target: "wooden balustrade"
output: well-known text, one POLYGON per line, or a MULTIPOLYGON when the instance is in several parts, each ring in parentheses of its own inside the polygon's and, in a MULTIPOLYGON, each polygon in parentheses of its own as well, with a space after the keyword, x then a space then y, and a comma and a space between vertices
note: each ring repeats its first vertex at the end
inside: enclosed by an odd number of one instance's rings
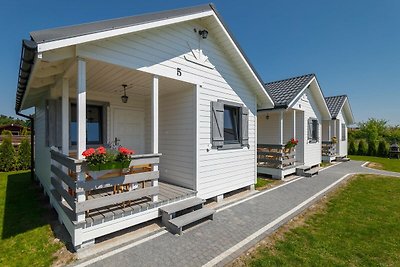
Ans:
POLYGON ((336 156, 336 143, 334 143, 331 141, 322 141, 322 156, 326 156, 331 157, 336 156))
POLYGON ((70 209, 75 218, 74 221, 79 222, 83 221, 88 211, 108 206, 116 205, 120 204, 124 205, 133 201, 149 197, 149 201, 155 200, 159 192, 158 182, 159 176, 159 172, 157 167, 161 154, 132 155, 130 165, 126 172, 121 171, 113 176, 104 176, 104 178, 93 179, 90 175, 89 169, 85 160, 79 160, 65 155, 55 150, 51 150, 51 173, 52 171, 51 183, 53 187, 54 195, 60 205, 62 205, 64 210, 70 209), (138 188, 130 190, 122 190, 122 193, 116 193, 115 186, 130 185, 133 184, 142 185, 138 188), (144 165, 150 167, 141 167, 144 165), (94 195, 97 197, 89 197, 94 195))
POLYGON ((266 167, 270 168, 283 169, 294 166, 296 161, 295 156, 295 148, 289 149, 285 149, 285 145, 263 144, 257 144, 257 167, 266 167))

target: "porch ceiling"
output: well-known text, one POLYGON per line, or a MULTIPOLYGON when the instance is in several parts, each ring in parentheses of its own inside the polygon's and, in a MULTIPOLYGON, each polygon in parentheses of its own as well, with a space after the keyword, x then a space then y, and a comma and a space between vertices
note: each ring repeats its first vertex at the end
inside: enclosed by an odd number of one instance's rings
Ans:
MULTIPOLYGON (((126 84, 128 85, 126 89, 127 95, 138 95, 149 96, 151 93, 152 84, 153 78, 152 80, 153 75, 140 71, 130 69, 98 61, 88 60, 87 63, 87 91, 94 91, 105 94, 106 93, 112 93, 123 94, 123 89, 122 84, 126 84)), ((172 93, 184 89, 190 88, 191 84, 176 80, 160 76, 159 81, 160 95, 172 93)), ((71 77, 71 81, 76 81, 76 70, 71 77)))

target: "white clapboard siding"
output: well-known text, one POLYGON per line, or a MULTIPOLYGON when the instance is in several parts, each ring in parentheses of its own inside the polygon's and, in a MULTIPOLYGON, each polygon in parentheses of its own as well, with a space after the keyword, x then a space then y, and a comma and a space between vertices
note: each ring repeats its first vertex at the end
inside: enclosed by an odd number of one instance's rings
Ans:
POLYGON ((290 139, 294 137, 293 122, 293 110, 291 109, 289 109, 284 112, 283 125, 283 130, 284 128, 283 135, 283 144, 286 144, 290 139))
POLYGON ((279 114, 275 112, 259 112, 257 118, 257 125, 258 129, 257 134, 257 142, 260 144, 279 144, 280 135, 279 120, 279 114), (269 118, 267 120, 266 117, 268 114, 269 118))
POLYGON ((189 85, 184 89, 172 94, 167 94, 160 96, 159 101, 159 151, 162 155, 160 161, 160 180, 162 180, 191 189, 195 189, 196 184, 195 169, 195 159, 194 155, 195 143, 195 102, 194 95, 195 91, 193 85, 189 85))
POLYGON ((50 191, 51 181, 50 177, 51 175, 50 168, 50 154, 49 149, 46 145, 46 102, 43 98, 36 106, 35 109, 35 172, 41 183, 44 187, 48 194, 50 191))
MULTIPOLYGON (((257 128, 255 118, 257 107, 255 89, 251 88, 246 80, 242 71, 244 66, 232 62, 238 62, 236 58, 229 57, 224 44, 217 41, 217 27, 209 28, 209 34, 206 40, 199 39, 198 34, 194 33, 193 28, 200 29, 205 27, 198 21, 192 21, 188 23, 181 23, 85 44, 77 46, 77 52, 79 56, 119 65, 178 80, 200 85, 196 104, 194 90, 169 96, 167 100, 160 95, 160 131, 159 150, 163 155, 160 161, 161 178, 186 187, 193 188, 197 185, 196 189, 200 197, 209 198, 242 187, 254 184, 256 175, 256 165, 255 144, 257 128), (208 149, 210 145, 210 102, 218 100, 229 101, 245 105, 249 108, 249 147, 231 150, 224 150, 208 149), (199 40, 203 53, 216 68, 212 69, 187 61, 183 56, 192 54, 191 49, 199 49, 199 40), (200 119, 198 123, 198 140, 190 140, 192 128, 195 137, 196 126, 195 122, 196 108, 200 119), (195 152, 196 142, 198 142, 198 170, 196 170, 196 161, 195 152), (182 76, 177 76, 177 68, 181 68, 182 76), (180 157, 187 157, 184 161, 178 161, 180 157), (212 187, 207 181, 213 180, 212 187), (189 159, 193 159, 193 164, 189 164, 189 159), (202 168, 204 161, 208 164, 202 168), (197 184, 195 178, 197 172, 197 184)), ((149 136, 150 131, 149 102, 145 100, 145 135, 149 136)), ((147 138, 145 146, 147 153, 150 145, 147 138)))
POLYGON ((315 101, 309 89, 307 89, 304 96, 300 99, 302 108, 304 111, 304 135, 305 139, 304 150, 304 165, 311 166, 316 165, 321 163, 322 157, 321 153, 322 153, 321 141, 322 129, 322 119, 321 114, 315 101), (318 119, 319 123, 319 141, 315 143, 307 143, 308 135, 308 118, 314 118, 318 119))

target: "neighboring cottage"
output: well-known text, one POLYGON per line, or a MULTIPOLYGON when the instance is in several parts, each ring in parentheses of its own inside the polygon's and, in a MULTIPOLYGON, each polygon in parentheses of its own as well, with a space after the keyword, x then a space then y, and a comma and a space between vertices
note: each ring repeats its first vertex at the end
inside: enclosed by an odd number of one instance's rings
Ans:
POLYGON ((257 122, 258 164, 258 172, 261 173, 271 175, 275 178, 281 179, 285 176, 291 174, 296 173, 296 169, 306 170, 307 171, 321 163, 321 125, 323 120, 330 119, 330 114, 325 102, 324 97, 318 82, 314 74, 309 74, 301 76, 273 82, 265 84, 265 88, 269 95, 273 98, 275 107, 266 109, 259 109, 257 122), (292 139, 299 141, 294 149, 289 149, 285 146, 292 139))
MULTIPOLYGON (((225 193, 242 188, 253 188, 257 177, 256 160, 257 110, 273 109, 273 102, 264 89, 263 83, 213 6, 213 4, 47 30, 31 32, 31 40, 23 40, 16 104, 16 112, 35 107, 36 140, 35 144, 36 174, 69 233, 76 248, 93 243, 95 238, 156 218, 163 214, 163 220, 170 229, 180 233, 183 225, 213 214, 201 208, 183 218, 174 218, 177 212, 183 209, 202 206, 203 200, 213 198, 222 199, 225 193), (121 173, 118 177, 97 179, 83 160, 82 152, 89 147, 97 147, 109 143, 120 144, 136 151, 128 173, 121 173)), ((315 98, 313 89, 303 93, 305 98, 315 98)))
POLYGON ((340 159, 338 160, 346 159, 347 155, 348 147, 348 126, 355 123, 354 118, 349 101, 347 95, 341 95, 337 96, 325 97, 326 103, 330 111, 331 116, 331 120, 324 120, 322 126, 323 149, 322 153, 323 161, 330 162, 333 160, 340 159))

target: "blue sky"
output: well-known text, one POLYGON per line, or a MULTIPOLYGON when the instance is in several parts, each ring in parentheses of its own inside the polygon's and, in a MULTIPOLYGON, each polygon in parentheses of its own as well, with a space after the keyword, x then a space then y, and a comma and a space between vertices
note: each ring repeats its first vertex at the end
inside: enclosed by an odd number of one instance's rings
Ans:
MULTIPOLYGON (((262 1, 216 0, 212 1, 257 70, 266 82, 309 73, 315 73, 326 96, 341 94, 349 95, 356 120, 363 121, 371 117, 388 119, 391 124, 400 124, 400 1, 394 0, 351 0, 338 0, 332 1, 316 0, 288 1, 274 0, 262 1)), ((29 38, 30 31, 113 18, 208 3, 204 1, 164 1, 140 0, 86 1, 27 1, 6 1, 2 3, 0 11, 1 53, 0 70, 0 114, 14 115, 14 105, 21 44, 22 38, 29 38)))

